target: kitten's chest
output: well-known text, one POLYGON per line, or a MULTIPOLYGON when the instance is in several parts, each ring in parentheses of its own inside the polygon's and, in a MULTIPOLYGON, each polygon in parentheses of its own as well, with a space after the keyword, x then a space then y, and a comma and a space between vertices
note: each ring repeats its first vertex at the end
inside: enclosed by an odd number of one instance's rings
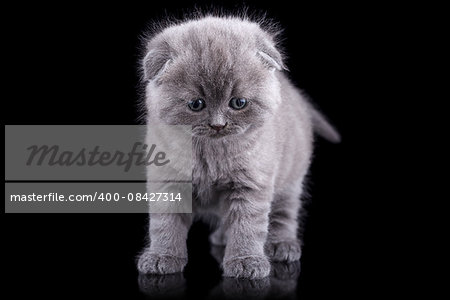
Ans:
POLYGON ((228 193, 232 190, 234 184, 237 179, 236 174, 238 171, 234 162, 228 158, 222 157, 222 159, 211 159, 213 158, 206 159, 203 157, 199 157, 194 161, 193 178, 193 187, 198 201, 196 203, 202 207, 215 207, 226 198, 228 193))
POLYGON ((232 183, 237 172, 242 172, 239 167, 238 159, 232 159, 231 157, 223 156, 198 156, 194 159, 193 178, 194 183, 201 185, 204 187, 209 186, 221 187, 226 186, 232 183))
POLYGON ((218 188, 227 188, 235 182, 240 174, 245 173, 248 162, 247 152, 239 145, 232 145, 224 143, 222 144, 213 144, 203 145, 194 149, 193 154, 193 180, 194 184, 201 186, 202 189, 213 187, 218 188))
POLYGON ((201 144, 193 149, 193 187, 196 194, 203 204, 212 201, 220 201, 217 199, 223 199, 232 190, 243 181, 244 178, 253 178, 252 174, 248 173, 253 169, 248 166, 253 166, 251 159, 252 155, 249 147, 240 143, 229 144, 231 143, 213 144, 201 144))

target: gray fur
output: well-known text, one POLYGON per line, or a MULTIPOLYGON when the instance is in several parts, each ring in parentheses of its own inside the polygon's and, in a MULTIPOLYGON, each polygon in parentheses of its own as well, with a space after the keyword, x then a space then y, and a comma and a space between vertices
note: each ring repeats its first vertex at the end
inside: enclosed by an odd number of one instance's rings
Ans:
MULTIPOLYGON (((230 277, 262 278, 269 275, 270 267, 269 259, 273 261, 294 261, 300 258, 301 250, 297 232, 303 182, 310 164, 313 147, 313 124, 320 124, 319 132, 334 141, 339 141, 339 135, 290 82, 283 72, 286 68, 276 42, 276 35, 264 29, 257 23, 240 18, 226 17, 205 17, 168 27, 149 40, 142 66, 146 88, 147 121, 176 125, 193 125, 193 161, 194 215, 199 216, 214 214, 219 220, 217 232, 210 237, 213 244, 226 245, 223 263, 224 275, 230 277), (227 106, 231 97, 242 97, 250 100, 250 104, 241 111, 236 111, 227 106), (204 99, 207 107, 199 112, 188 110, 187 102, 198 97, 204 99), (219 133, 211 129, 208 124, 228 124, 219 133)), ((193 216, 186 214, 152 214, 150 218, 150 245, 140 256, 138 267, 141 273, 171 273, 181 271, 187 262, 186 238, 193 216)))

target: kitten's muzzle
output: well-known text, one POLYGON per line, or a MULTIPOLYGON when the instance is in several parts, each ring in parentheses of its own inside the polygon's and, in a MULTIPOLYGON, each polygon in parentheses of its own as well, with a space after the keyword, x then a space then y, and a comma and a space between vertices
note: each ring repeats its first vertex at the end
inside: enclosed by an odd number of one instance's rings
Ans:
POLYGON ((218 132, 223 129, 228 125, 227 121, 225 124, 208 124, 210 127, 218 132))

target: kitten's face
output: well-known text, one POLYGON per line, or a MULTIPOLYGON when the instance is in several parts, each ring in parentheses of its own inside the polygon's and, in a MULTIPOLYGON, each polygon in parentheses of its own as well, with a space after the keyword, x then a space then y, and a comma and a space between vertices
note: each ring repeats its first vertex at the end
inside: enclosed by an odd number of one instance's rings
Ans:
POLYGON ((152 83, 149 92, 151 99, 150 109, 154 109, 158 116, 164 123, 172 125, 191 125, 193 136, 212 138, 224 138, 230 136, 243 134, 259 127, 274 113, 277 106, 278 92, 278 82, 274 72, 262 64, 255 54, 242 54, 238 59, 227 56, 222 53, 209 53, 195 56, 191 53, 173 61, 157 81, 152 83), (205 57, 209 58, 206 62, 205 57))

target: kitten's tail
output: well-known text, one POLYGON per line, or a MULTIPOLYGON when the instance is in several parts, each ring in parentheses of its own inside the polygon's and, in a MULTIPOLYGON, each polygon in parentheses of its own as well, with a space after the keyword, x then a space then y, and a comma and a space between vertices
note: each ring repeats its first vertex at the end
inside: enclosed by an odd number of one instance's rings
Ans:
POLYGON ((314 131, 319 135, 326 139, 327 140, 333 143, 340 143, 341 141, 341 137, 338 131, 331 125, 327 119, 323 114, 313 107, 311 105, 311 114, 314 131))

